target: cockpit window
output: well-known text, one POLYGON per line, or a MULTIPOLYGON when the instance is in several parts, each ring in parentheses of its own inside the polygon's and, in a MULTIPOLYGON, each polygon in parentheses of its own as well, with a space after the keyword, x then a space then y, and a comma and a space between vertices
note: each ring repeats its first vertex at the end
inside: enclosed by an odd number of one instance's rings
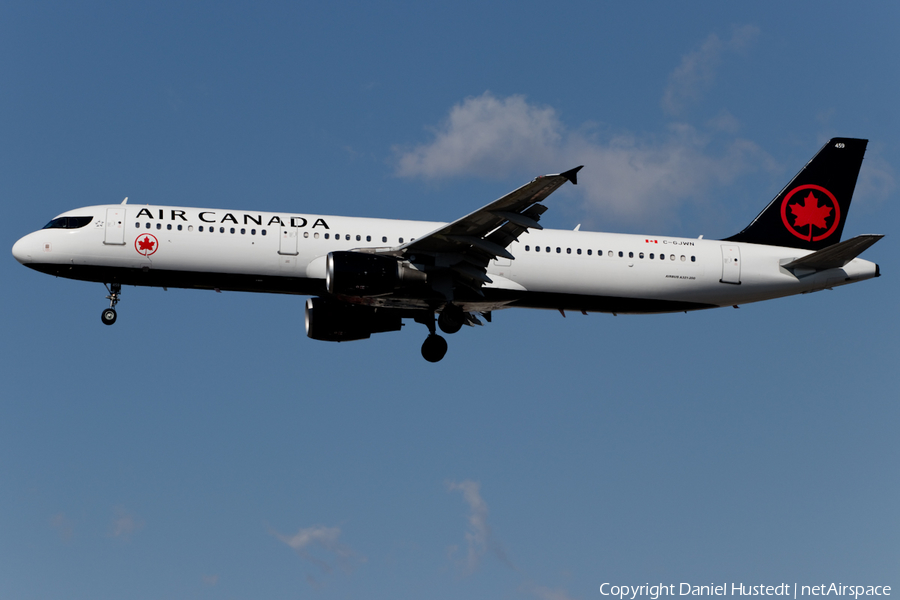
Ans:
POLYGON ((54 219, 44 226, 44 229, 60 228, 61 229, 74 229, 81 228, 89 224, 94 219, 90 216, 85 217, 61 217, 54 219))

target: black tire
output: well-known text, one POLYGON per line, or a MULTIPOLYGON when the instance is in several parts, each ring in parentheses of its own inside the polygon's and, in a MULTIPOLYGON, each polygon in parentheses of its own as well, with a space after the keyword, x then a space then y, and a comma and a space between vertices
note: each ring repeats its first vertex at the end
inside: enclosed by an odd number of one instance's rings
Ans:
POLYGON ((422 346, 421 352, 426 361, 434 363, 439 362, 446 354, 448 347, 446 340, 442 337, 433 333, 427 337, 422 346))
POLYGON ((115 309, 109 308, 102 311, 101 318, 102 322, 106 325, 111 325, 116 322, 117 316, 115 309))
POLYGON ((444 310, 438 315, 438 326, 445 334, 453 334, 457 332, 461 329, 463 322, 454 315, 452 311, 444 310))

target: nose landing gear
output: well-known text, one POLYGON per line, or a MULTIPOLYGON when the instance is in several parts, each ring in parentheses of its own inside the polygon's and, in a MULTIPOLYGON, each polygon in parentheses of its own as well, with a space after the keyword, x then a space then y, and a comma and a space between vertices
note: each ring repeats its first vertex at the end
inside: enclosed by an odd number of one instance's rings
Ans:
POLYGON ((114 324, 117 318, 117 314, 115 308, 116 304, 119 302, 121 293, 121 284, 114 283, 109 285, 104 284, 109 294, 106 299, 110 300, 110 307, 102 311, 101 318, 102 322, 106 325, 110 325, 114 324))

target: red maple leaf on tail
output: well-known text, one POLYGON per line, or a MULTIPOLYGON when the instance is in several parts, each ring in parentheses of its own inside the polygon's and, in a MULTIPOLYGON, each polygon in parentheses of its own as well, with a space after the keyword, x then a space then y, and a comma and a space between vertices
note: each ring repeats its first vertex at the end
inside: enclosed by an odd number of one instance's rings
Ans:
POLYGON ((810 226, 810 239, 812 239, 812 227, 814 226, 820 229, 827 229, 826 218, 832 214, 832 207, 824 206, 818 206, 818 201, 811 191, 803 200, 804 204, 791 204, 790 208, 795 217, 794 228, 796 229, 808 225, 810 226))
POLYGON ((146 251, 152 251, 154 246, 155 242, 151 241, 149 237, 146 237, 138 242, 138 246, 139 250, 146 251))

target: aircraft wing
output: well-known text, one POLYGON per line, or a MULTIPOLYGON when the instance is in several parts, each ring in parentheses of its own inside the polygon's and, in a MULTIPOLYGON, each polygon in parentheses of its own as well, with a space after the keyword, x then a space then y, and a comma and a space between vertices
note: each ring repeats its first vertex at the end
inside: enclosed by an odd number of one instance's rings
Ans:
POLYGON ((542 229, 538 222, 547 207, 539 203, 567 181, 577 184, 577 173, 583 166, 562 173, 542 176, 480 209, 415 240, 392 250, 407 256, 414 262, 421 262, 423 255, 432 257, 434 269, 448 269, 454 281, 478 292, 482 284, 492 282, 485 272, 490 260, 497 258, 515 259, 506 247, 529 229, 542 229))

